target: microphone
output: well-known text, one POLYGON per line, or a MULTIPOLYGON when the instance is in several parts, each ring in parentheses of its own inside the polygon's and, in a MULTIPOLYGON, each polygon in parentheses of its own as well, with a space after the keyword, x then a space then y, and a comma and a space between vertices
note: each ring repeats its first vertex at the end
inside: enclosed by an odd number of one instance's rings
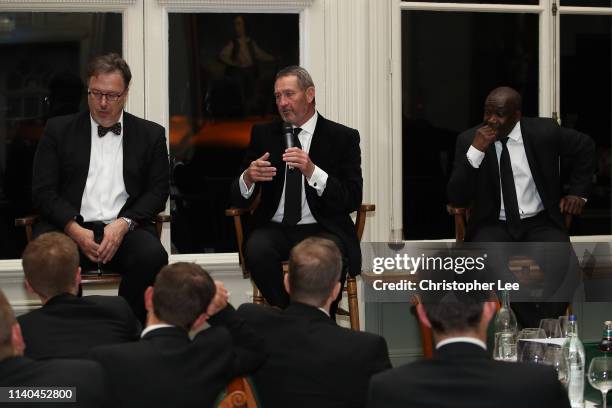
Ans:
MULTIPOLYGON (((283 122, 283 135, 285 146, 286 149, 290 148, 295 147, 293 141, 293 128, 291 124, 287 122, 283 122)), ((293 166, 289 166, 289 170, 293 170, 293 166)))

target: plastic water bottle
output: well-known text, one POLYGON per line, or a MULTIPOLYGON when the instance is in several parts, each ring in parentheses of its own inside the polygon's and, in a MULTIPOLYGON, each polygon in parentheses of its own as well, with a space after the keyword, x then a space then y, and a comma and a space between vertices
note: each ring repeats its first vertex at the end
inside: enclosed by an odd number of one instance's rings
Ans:
POLYGON ((571 408, 584 408, 584 396, 585 351, 583 345, 578 336, 577 324, 575 315, 570 315, 568 321, 569 326, 568 331, 568 335, 563 346, 563 354, 566 359, 569 373, 569 379, 568 392, 571 408))

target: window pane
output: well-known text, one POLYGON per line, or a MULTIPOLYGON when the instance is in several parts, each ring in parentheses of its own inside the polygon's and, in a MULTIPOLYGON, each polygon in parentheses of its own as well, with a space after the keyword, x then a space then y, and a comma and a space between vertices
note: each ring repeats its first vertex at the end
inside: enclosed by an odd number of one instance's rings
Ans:
POLYGON ((538 16, 534 14, 520 14, 402 11, 403 174, 403 226, 405 239, 433 239, 454 237, 453 221, 446 211, 446 187, 452 166, 456 138, 459 133, 482 122, 484 98, 495 87, 505 85, 513 87, 523 94, 523 113, 528 116, 538 116, 538 16))
POLYGON ((122 16, 118 13, 0 13, 0 99, 0 232, 0 259, 19 258, 25 245, 25 229, 14 227, 14 218, 32 213, 31 192, 31 180, 33 156, 47 120, 52 117, 75 112, 86 107, 84 78, 87 60, 95 55, 112 51, 121 53, 122 43, 122 16))
POLYGON ((612 0, 561 0, 560 3, 561 6, 570 6, 591 7, 612 7, 612 0))
POLYGON ((273 95, 273 84, 276 71, 285 66, 299 63, 299 14, 254 14, 242 15, 225 13, 173 14, 169 16, 170 62, 170 151, 174 165, 171 195, 172 224, 171 231, 172 253, 233 252, 237 250, 232 220, 224 216, 224 210, 230 207, 229 191, 232 180, 237 177, 253 124, 270 121, 278 116, 273 95))
POLYGON ((597 169, 594 179, 595 185, 582 216, 573 220, 572 235, 612 234, 611 208, 612 186, 611 180, 612 160, 611 144, 612 132, 612 106, 611 102, 612 84, 612 67, 611 63, 612 53, 612 16, 561 15, 560 25, 561 29, 560 96, 560 112, 563 126, 577 129, 590 135, 596 141, 597 169))

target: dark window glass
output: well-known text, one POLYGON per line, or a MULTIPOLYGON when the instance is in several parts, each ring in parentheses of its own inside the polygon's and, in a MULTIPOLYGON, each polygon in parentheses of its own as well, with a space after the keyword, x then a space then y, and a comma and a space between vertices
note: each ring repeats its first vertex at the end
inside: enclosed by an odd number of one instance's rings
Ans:
POLYGON ((538 5, 540 0, 432 0, 409 0, 407 1, 420 3, 421 2, 449 3, 472 4, 502 4, 525 5, 538 5))
POLYGON ((85 98, 86 85, 84 79, 87 61, 94 55, 112 51, 122 53, 122 16, 118 13, 0 13, 0 232, 0 259, 19 258, 25 245, 25 229, 14 227, 14 218, 32 213, 31 190, 32 160, 47 119, 55 116, 73 113, 87 106, 85 98))
POLYGON ((612 161, 611 141, 612 135, 612 106, 611 102, 612 80, 611 52, 612 48, 612 16, 561 15, 561 35, 560 46, 561 50, 560 69, 560 111, 563 126, 574 128, 590 135, 597 144, 596 157, 597 169, 593 179, 595 184, 582 216, 574 219, 572 233, 576 235, 612 235, 611 207, 612 185, 611 181, 612 161))
POLYGON ((402 44, 403 184, 403 227, 405 239, 436 239, 454 237, 453 221, 446 211, 446 187, 453 163, 456 137, 461 132, 482 122, 484 98, 495 87, 505 85, 513 87, 523 94, 523 113, 528 116, 538 116, 538 16, 534 14, 468 13, 458 12, 402 11, 402 44))
POLYGON ((237 251, 232 220, 224 216, 224 210, 230 206, 229 191, 232 180, 237 177, 253 124, 269 121, 277 117, 273 88, 275 73, 284 66, 299 63, 299 14, 227 14, 211 13, 189 14, 169 14, 170 128, 170 149, 173 165, 171 200, 172 222, 171 233, 173 253, 230 252, 237 251))
POLYGON ((570 6, 591 7, 612 7, 612 0, 561 0, 560 3, 561 6, 570 6))

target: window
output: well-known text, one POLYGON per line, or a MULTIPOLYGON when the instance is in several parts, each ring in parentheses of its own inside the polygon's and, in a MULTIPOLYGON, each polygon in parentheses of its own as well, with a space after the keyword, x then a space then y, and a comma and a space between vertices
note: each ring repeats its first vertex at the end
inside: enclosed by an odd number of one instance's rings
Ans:
POLYGON ((31 173, 33 156, 47 120, 52 117, 75 112, 86 107, 85 95, 86 85, 84 81, 87 60, 94 55, 112 51, 122 53, 122 15, 118 13, 52 13, 15 12, 0 14, 0 116, 0 230, 5 231, 0 236, 0 259, 19 258, 26 242, 23 228, 15 229, 14 218, 32 213, 31 190, 31 173))

